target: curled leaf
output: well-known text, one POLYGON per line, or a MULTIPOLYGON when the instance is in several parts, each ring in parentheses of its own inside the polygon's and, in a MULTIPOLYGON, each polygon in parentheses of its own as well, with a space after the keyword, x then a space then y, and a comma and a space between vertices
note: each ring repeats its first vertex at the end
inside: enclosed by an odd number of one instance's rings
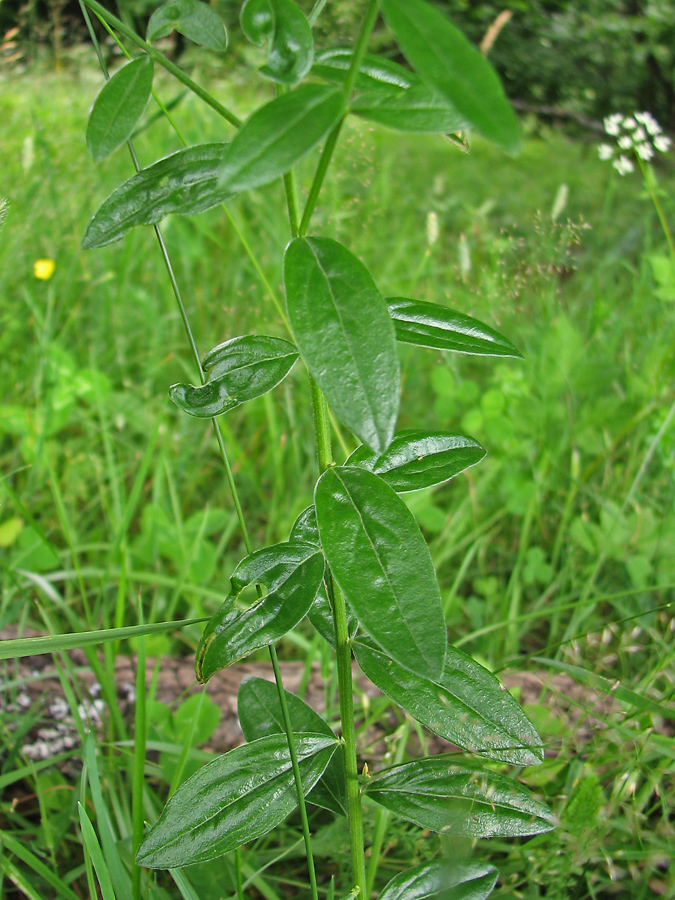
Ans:
POLYGON ((233 409, 245 402, 263 395, 278 385, 288 374, 299 355, 294 345, 282 339, 255 335, 250 335, 230 339, 212 350, 204 359, 203 365, 209 377, 205 385, 195 387, 189 384, 175 384, 170 389, 170 396, 174 403, 190 415, 202 418, 220 415, 233 409))
POLYGON ((200 0, 170 0, 153 12, 148 23, 146 40, 153 41, 168 36, 174 29, 192 41, 207 49, 222 52, 227 49, 227 34, 222 21, 216 12, 209 4, 200 0))

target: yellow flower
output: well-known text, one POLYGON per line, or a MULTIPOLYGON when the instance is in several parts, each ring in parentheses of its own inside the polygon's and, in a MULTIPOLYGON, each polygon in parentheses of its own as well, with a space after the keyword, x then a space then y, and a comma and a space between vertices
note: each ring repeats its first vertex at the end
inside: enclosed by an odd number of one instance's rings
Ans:
POLYGON ((55 268, 55 261, 49 258, 44 259, 39 259, 34 262, 34 274, 37 279, 48 281, 53 275, 55 268))

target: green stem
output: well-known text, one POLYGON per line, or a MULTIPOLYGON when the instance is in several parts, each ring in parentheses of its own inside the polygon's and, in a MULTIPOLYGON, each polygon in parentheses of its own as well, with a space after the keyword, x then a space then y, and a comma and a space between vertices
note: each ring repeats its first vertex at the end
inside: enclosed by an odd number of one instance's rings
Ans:
POLYGON ((673 266, 675 271, 675 242, 667 221, 664 211, 654 187, 654 180, 655 176, 646 163, 638 155, 638 162, 642 171, 644 181, 649 192, 654 205, 670 250, 673 266))
POLYGON ((308 16, 308 21, 311 26, 313 26, 321 13, 327 2, 327 0, 317 0, 313 8, 308 16))
MULTIPOLYGON (((144 827, 143 802, 144 771, 146 754, 146 730, 145 637, 140 637, 138 641, 137 656, 134 737, 134 762, 132 782, 132 832, 133 836, 132 871, 132 892, 133 900, 141 900, 141 879, 142 869, 135 861, 136 854, 142 840, 144 827)), ((143 608, 139 595, 139 625, 143 625, 143 608)))
MULTIPOLYGON (((309 826, 304 796, 299 806, 310 880, 311 890, 313 900, 318 900, 318 893, 309 826)), ((270 653, 281 707, 284 726, 287 735, 291 735, 293 732, 280 669, 277 655, 274 646, 270 645, 270 653)), ((296 785, 302 785, 295 743, 289 739, 289 751, 296 785)))
POLYGON ((310 376, 310 385, 317 449, 318 465, 321 473, 333 464, 333 458, 331 442, 331 434, 327 403, 325 397, 313 378, 310 376))
MULTIPOLYGON (((380 807, 376 814, 373 840, 367 874, 365 900, 371 896, 381 857, 382 849, 386 835, 390 814, 387 809, 380 807)), ((393 761, 395 766, 400 764, 403 760, 410 731, 410 720, 406 718, 401 730, 393 761)))
MULTIPOLYGON (((344 116, 330 134, 324 146, 318 166, 303 213, 299 228, 299 235, 305 235, 318 200, 328 168, 331 162, 344 121, 344 116)), ((378 14, 378 0, 370 0, 357 39, 348 73, 344 85, 345 104, 348 104, 355 86, 359 70, 367 49, 368 42, 378 14)))
POLYGON ((328 580, 328 588, 332 599, 336 646, 340 714, 344 747, 347 800, 347 815, 349 827, 353 885, 360 898, 366 898, 366 878, 364 844, 363 821, 356 751, 356 736, 353 701, 352 664, 351 641, 349 637, 346 606, 342 592, 329 573, 328 580))
MULTIPOLYGON (((307 813, 294 738, 284 692, 282 679, 275 648, 271 644, 269 650, 282 708, 285 734, 287 739, 299 804, 313 900, 318 900, 315 871, 307 813)), ((203 385, 206 381, 201 360, 169 255, 159 227, 155 224, 154 229, 195 362, 203 385)), ((218 420, 214 417, 213 424, 220 453, 226 472, 226 477, 247 553, 252 553, 252 546, 221 429, 218 420)), ((80 5, 97 53, 104 77, 108 79, 109 75, 87 12, 83 5, 84 0, 80 0, 80 5)), ((127 141, 134 166, 138 172, 140 168, 132 143, 127 141)), ((258 596, 262 597, 261 585, 256 585, 258 596)), ((87 0, 92 5, 96 0, 87 0)))
MULTIPOLYGON (((222 117, 235 127, 239 127, 241 123, 237 116, 221 104, 210 94, 194 82, 184 72, 150 44, 145 41, 123 22, 95 0, 82 0, 89 8, 146 53, 222 117)), ((99 63, 103 61, 99 54, 99 63)))

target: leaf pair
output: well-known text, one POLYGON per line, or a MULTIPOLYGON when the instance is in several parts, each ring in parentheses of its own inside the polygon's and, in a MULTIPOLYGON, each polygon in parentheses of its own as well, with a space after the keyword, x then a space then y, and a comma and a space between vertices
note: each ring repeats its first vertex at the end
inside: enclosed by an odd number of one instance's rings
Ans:
POLYGON ((272 390, 287 376, 298 357, 297 349, 292 343, 278 338, 253 335, 231 338, 213 349, 203 360, 203 366, 209 375, 206 384, 197 387, 187 384, 175 384, 170 389, 170 396, 174 403, 190 415, 201 418, 218 416, 235 408, 245 402, 259 397, 272 390))
POLYGON ((242 30, 249 41, 257 46, 269 45, 268 63, 260 69, 261 74, 280 84, 291 86, 301 81, 311 69, 314 56, 313 38, 311 28, 303 13, 292 0, 246 0, 241 12, 240 18, 242 30))
POLYGON ((231 591, 224 603, 207 624, 201 639, 196 658, 196 678, 201 683, 205 683, 215 672, 232 664, 257 649, 268 646, 281 638, 305 617, 316 595, 323 578, 325 564, 323 556, 315 545, 288 542, 275 545, 255 552, 245 558, 236 568, 231 577, 231 591), (269 592, 248 609, 241 609, 237 602, 240 594, 248 585, 263 585, 269 592))
MULTIPOLYGON (((350 112, 365 120, 374 122, 398 131, 417 133, 434 133, 447 134, 466 129, 466 122, 439 92, 429 87, 413 72, 388 59, 367 53, 360 67, 356 82, 356 88, 363 93, 351 102, 350 112)), ((350 49, 334 48, 319 53, 312 71, 331 83, 344 85, 353 58, 350 49)))
MULTIPOLYGON (((143 56, 126 64, 107 81, 96 98, 89 118, 86 136, 88 150, 95 162, 102 160, 130 138, 147 105, 151 94, 154 70, 153 61, 149 56, 143 56)), ((149 21, 147 31, 147 40, 152 41, 168 35, 175 29, 196 43, 208 49, 223 52, 227 46, 227 35, 221 19, 209 5, 201 0, 170 0, 154 12, 149 21)))

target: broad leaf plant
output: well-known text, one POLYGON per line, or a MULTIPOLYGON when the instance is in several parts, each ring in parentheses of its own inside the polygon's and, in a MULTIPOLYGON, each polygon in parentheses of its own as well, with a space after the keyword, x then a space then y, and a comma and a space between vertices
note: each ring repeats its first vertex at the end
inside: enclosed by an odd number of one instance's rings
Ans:
MULTIPOLYGON (((449 643, 439 587, 426 541, 401 494, 435 486, 478 463, 486 453, 474 439, 455 433, 396 429, 401 389, 398 343, 446 352, 517 358, 515 345, 487 325, 439 304, 381 294, 375 275, 345 245, 312 230, 312 217, 345 120, 350 115, 397 131, 454 136, 456 142, 471 130, 510 154, 518 151, 518 124, 492 66, 436 8, 425 0, 365 0, 362 25, 353 46, 315 52, 312 28, 326 1, 319 0, 308 18, 293 0, 245 0, 239 16, 244 37, 267 54, 259 75, 276 83, 276 95, 242 122, 159 51, 154 42, 174 30, 211 51, 224 52, 228 36, 216 11, 201 0, 170 0, 152 14, 144 40, 95 0, 83 0, 82 9, 108 79, 90 16, 91 10, 120 41, 130 41, 138 54, 107 80, 92 107, 86 140, 93 159, 99 161, 128 141, 137 172, 102 203, 86 231, 82 245, 89 250, 122 239, 135 225, 154 225, 196 361, 200 383, 172 385, 169 397, 189 416, 212 419, 248 552, 230 575, 230 593, 205 627, 195 660, 199 683, 261 648, 269 648, 277 685, 255 678, 243 682, 237 704, 246 743, 208 763, 174 792, 157 821, 136 838, 134 892, 140 895, 140 868, 175 870, 231 852, 271 831, 299 806, 313 899, 318 897, 306 803, 313 803, 348 819, 352 868, 351 897, 369 898, 379 850, 366 873, 362 807, 364 798, 430 832, 473 838, 532 836, 553 828, 551 811, 504 768, 535 765, 543 761, 542 741, 520 707, 490 672, 449 643), (194 215, 280 178, 284 181, 291 239, 283 252, 284 306, 277 304, 286 336, 229 334, 200 361, 159 224, 168 214, 194 215), (217 417, 276 388, 297 363, 305 367, 311 388, 318 463, 314 502, 296 520, 287 541, 255 550, 251 546, 217 417), (411 761, 374 773, 358 771, 351 658, 385 695, 423 726, 466 751, 467 757, 445 754, 411 761), (159 64, 224 118, 224 141, 189 146, 140 170, 130 140, 153 92, 153 73, 159 64), (340 703, 339 733, 300 699, 284 691, 274 645, 306 617, 336 654, 340 703), (380 14, 408 65, 368 53, 369 37, 380 14), (329 410, 362 443, 339 465, 332 450, 329 410), (316 171, 307 197, 300 198, 295 168, 316 150, 316 171), (259 599, 246 609, 236 601, 246 587, 255 585, 259 599)), ((443 859, 397 874, 380 894, 381 900, 487 897, 497 881, 497 869, 480 861, 461 865, 443 859)))

